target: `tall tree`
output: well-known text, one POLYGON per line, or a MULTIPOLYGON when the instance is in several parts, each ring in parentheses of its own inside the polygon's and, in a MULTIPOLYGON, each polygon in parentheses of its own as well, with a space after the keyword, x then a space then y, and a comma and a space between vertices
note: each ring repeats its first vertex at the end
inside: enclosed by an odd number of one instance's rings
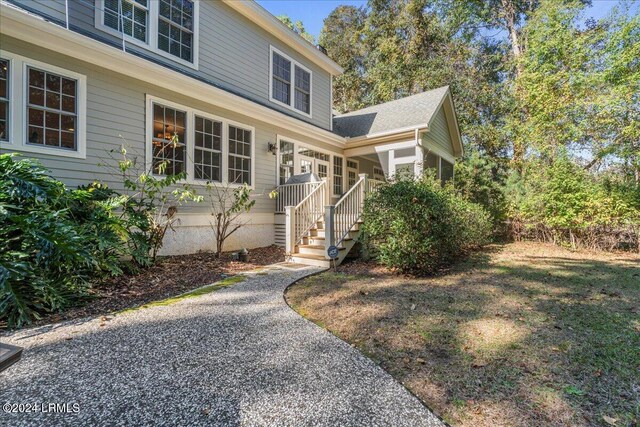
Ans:
POLYGON ((294 21, 287 15, 283 14, 283 15, 276 16, 280 21, 296 33, 312 44, 315 44, 315 37, 311 34, 307 32, 302 21, 298 20, 294 21))
POLYGON ((364 70, 365 51, 362 39, 366 14, 365 9, 352 6, 339 6, 325 19, 323 28, 319 38, 319 44, 326 49, 329 56, 343 67, 344 73, 333 80, 334 102, 333 108, 340 112, 355 110, 364 106, 364 98, 362 94, 368 92, 364 80, 364 70))

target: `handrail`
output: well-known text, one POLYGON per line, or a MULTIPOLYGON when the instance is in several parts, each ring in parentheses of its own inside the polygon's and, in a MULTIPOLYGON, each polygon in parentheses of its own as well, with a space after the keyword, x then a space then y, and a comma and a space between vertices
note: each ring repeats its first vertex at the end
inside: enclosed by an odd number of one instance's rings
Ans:
POLYGON ((327 181, 323 180, 299 203, 295 206, 286 206, 287 233, 286 252, 293 253, 295 247, 304 237, 317 223, 321 219, 324 212, 324 207, 327 196, 328 188, 327 181))
POLYGON ((320 182, 309 182, 305 183, 285 184, 278 186, 276 190, 277 194, 276 199, 276 213, 284 213, 287 206, 296 206, 314 189, 322 183, 320 182))
POLYGON ((333 221, 330 221, 333 229, 333 245, 337 246, 341 244, 355 225, 361 219, 366 189, 367 191, 367 178, 365 174, 361 174, 359 179, 353 186, 336 204, 333 208, 333 221))

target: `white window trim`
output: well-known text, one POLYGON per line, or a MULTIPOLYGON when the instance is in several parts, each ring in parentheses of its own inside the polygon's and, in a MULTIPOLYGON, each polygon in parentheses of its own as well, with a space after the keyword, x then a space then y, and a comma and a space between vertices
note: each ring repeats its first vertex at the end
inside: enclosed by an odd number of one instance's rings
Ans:
POLYGON ((0 147, 10 150, 23 152, 45 154, 54 156, 86 159, 86 118, 87 80, 85 75, 8 52, 3 50, 0 54, 1 57, 10 61, 9 104, 9 140, 1 142, 0 147), (27 70, 29 66, 77 80, 76 91, 76 150, 72 150, 28 144, 26 130, 28 119, 27 109, 28 101, 28 85, 27 70))
POLYGON ((193 33, 193 41, 192 48, 193 62, 189 62, 158 48, 158 32, 159 4, 159 0, 149 0, 148 9, 147 42, 144 42, 120 32, 104 24, 104 0, 96 0, 94 19, 95 19, 95 27, 100 30, 125 40, 125 41, 153 52, 161 56, 172 60, 178 63, 197 70, 199 69, 199 5, 200 1, 194 0, 193 33))
POLYGON ((15 101, 14 92, 15 70, 16 56, 7 51, 0 51, 0 58, 7 61, 8 61, 7 86, 7 94, 8 106, 7 113, 6 130, 9 136, 8 139, 0 139, 0 144, 12 144, 12 139, 14 132, 14 125, 15 127, 14 117, 15 113, 14 108, 15 101))
POLYGON ((373 166, 373 179, 378 180, 383 180, 383 182, 386 178, 385 179, 384 169, 380 166, 373 166))
POLYGON ((168 107, 186 112, 186 122, 185 143, 187 148, 185 162, 187 178, 180 182, 196 185, 205 185, 208 181, 213 184, 234 187, 239 187, 244 184, 228 183, 228 157, 229 153, 228 126, 230 125, 251 131, 251 167, 250 171, 251 181, 249 188, 255 189, 256 172, 255 142, 256 136, 255 127, 218 116, 161 98, 146 94, 145 132, 145 166, 147 171, 152 171, 153 157, 152 141, 153 137, 153 104, 157 103, 168 107), (202 179, 196 179, 194 175, 195 131, 195 115, 222 123, 221 160, 221 175, 222 181, 210 181, 202 179))
POLYGON ((335 158, 342 158, 342 174, 341 178, 342 182, 342 193, 339 194, 335 193, 333 185, 332 186, 331 193, 333 197, 339 197, 344 194, 345 194, 348 189, 346 187, 347 185, 346 180, 347 172, 346 160, 345 156, 336 154, 332 156, 331 172, 332 174, 332 181, 335 177, 333 169, 334 165, 333 160, 335 158))
POLYGON ((313 106, 313 73, 310 69, 273 46, 274 45, 270 45, 269 58, 269 98, 271 102, 284 107, 306 117, 312 118, 313 106), (290 70, 291 80, 290 85, 291 89, 290 98, 291 103, 290 105, 273 98, 273 54, 274 52, 290 61, 290 70), (295 108, 295 66, 297 66, 310 74, 309 105, 309 113, 300 110, 295 108))
POLYGON ((329 161, 330 165, 329 172, 329 181, 331 186, 334 178, 333 169, 333 157, 342 157, 344 162, 343 169, 343 188, 344 190, 346 171, 346 160, 344 156, 323 148, 320 148, 311 143, 298 140, 297 139, 288 137, 282 134, 276 134, 276 178, 275 185, 279 187, 280 177, 280 142, 283 140, 287 142, 293 143, 294 149, 293 153, 294 157, 293 174, 300 174, 300 167, 298 162, 299 156, 298 150, 302 146, 308 149, 310 149, 329 155, 329 161))
POLYGON ((421 151, 420 147, 416 146, 414 142, 407 142, 407 147, 403 147, 401 143, 394 146, 394 148, 388 151, 389 163, 389 177, 395 177, 396 173, 396 166, 399 164, 406 164, 413 163, 414 167, 414 176, 416 177, 420 175, 421 171, 421 151), (413 155, 395 158, 395 150, 398 150, 408 148, 412 148, 410 147, 415 147, 413 155))

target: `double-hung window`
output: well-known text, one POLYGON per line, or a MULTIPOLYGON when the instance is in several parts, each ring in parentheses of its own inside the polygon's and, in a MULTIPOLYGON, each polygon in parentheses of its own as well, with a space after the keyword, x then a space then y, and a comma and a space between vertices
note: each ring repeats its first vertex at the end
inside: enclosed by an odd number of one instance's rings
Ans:
POLYGON ((11 150, 35 153, 44 153, 55 156, 86 158, 86 76, 73 71, 54 66, 3 50, 0 59, 0 141, 2 146, 11 150))
POLYGON ((177 57, 189 62, 193 62, 194 5, 192 0, 160 0, 159 4, 158 27, 158 48, 177 57))
POLYGON ((251 156, 252 150, 251 143, 252 139, 251 130, 241 128, 230 124, 228 127, 229 153, 228 158, 228 182, 239 184, 246 183, 251 185, 251 156))
POLYGON ((195 132, 194 155, 194 175, 196 179, 219 182, 223 180, 221 172, 222 167, 221 163, 222 159, 222 122, 195 115, 195 132))
POLYGON ((147 42, 147 36, 149 8, 148 0, 104 0, 103 23, 105 26, 143 42, 147 42))
POLYGON ((9 60, 0 58, 0 141, 9 141, 9 130, 10 124, 9 113, 10 107, 9 103, 10 77, 10 64, 9 60))
POLYGON ((309 72, 296 65, 295 68, 295 109, 303 112, 309 115, 310 111, 311 91, 310 80, 311 76, 309 72))
POLYGON ((153 172, 159 175, 175 175, 186 171, 185 167, 186 155, 186 117, 187 113, 183 111, 154 103, 153 108, 153 136, 152 140, 153 148, 153 172))
POLYGON ((344 162, 343 158, 338 156, 333 156, 333 176, 334 174, 333 183, 333 191, 334 195, 341 195, 343 192, 343 179, 344 175, 343 166, 344 162))
POLYGON ((77 81, 57 74, 29 66, 27 70, 27 86, 28 90, 27 107, 28 126, 27 143, 33 145, 50 147, 71 150, 77 150, 76 125, 78 118, 76 103, 77 89, 77 81))
POLYGON ((198 2, 194 0, 96 0, 96 9, 95 18, 97 27, 127 41, 154 51, 160 55, 168 57, 193 68, 197 68, 197 40, 198 2))
POLYGON ((291 91, 291 62, 283 56, 273 51, 272 95, 273 99, 285 104, 290 105, 291 91))
POLYGON ((271 101, 278 103, 305 115, 311 116, 312 90, 312 74, 310 70, 286 55, 275 48, 271 46, 271 54, 270 97, 271 101))
POLYGON ((203 184, 208 182, 240 185, 245 183, 251 186, 253 182, 254 139, 255 131, 253 127, 245 125, 196 109, 147 95, 147 126, 146 167, 155 175, 173 175, 185 173, 187 182, 195 184, 203 184))

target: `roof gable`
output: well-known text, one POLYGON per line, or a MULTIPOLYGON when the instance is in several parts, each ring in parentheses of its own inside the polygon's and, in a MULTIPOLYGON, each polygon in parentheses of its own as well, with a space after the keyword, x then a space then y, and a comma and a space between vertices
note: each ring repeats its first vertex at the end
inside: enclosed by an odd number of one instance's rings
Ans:
POLYGON ((443 109, 446 117, 447 124, 455 155, 458 156, 462 155, 462 143, 450 90, 448 86, 439 88, 340 115, 334 116, 333 125, 333 132, 347 138, 357 138, 362 137, 371 138, 419 129, 429 129, 438 111, 443 109))

